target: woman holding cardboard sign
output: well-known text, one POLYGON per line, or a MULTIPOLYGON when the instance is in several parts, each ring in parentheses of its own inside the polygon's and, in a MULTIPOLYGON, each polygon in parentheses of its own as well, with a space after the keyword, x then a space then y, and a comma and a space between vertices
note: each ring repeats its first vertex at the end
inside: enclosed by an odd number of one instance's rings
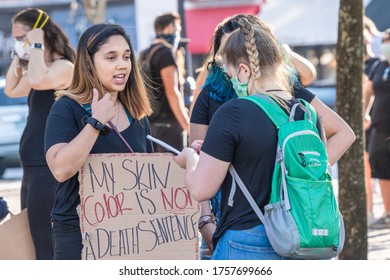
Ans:
POLYGON ((12 21, 12 31, 15 42, 12 62, 6 76, 5 93, 10 97, 17 97, 28 96, 28 102, 29 112, 26 126, 21 139, 19 151, 23 172, 21 192, 21 209, 28 208, 28 216, 31 233, 35 248, 37 259, 53 259, 53 252, 51 234, 50 212, 54 201, 55 188, 58 183, 51 173, 47 165, 43 149, 44 145, 44 134, 47 116, 54 101, 54 90, 65 89, 70 85, 73 72, 73 64, 75 53, 70 44, 69 40, 63 31, 44 11, 37 9, 26 9, 15 15, 12 21))
POLYGON ((153 152, 152 143, 146 139, 146 135, 150 134, 150 126, 146 116, 151 113, 151 109, 144 84, 135 58, 135 54, 129 38, 121 26, 110 24, 98 24, 87 29, 80 38, 77 50, 73 80, 69 90, 57 92, 57 100, 52 109, 48 119, 45 140, 46 159, 53 174, 60 183, 56 192, 56 197, 52 213, 53 225, 54 259, 81 259, 82 239, 80 231, 79 218, 76 208, 80 204, 78 172, 90 154, 109 153, 127 153, 131 148, 135 152, 153 152))

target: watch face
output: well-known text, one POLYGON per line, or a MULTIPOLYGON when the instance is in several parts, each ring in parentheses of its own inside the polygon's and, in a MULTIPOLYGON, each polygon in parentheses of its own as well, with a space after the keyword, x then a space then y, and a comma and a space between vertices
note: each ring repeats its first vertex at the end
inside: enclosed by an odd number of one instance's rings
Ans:
POLYGON ((35 43, 33 46, 33 48, 43 49, 43 45, 40 43, 35 43))

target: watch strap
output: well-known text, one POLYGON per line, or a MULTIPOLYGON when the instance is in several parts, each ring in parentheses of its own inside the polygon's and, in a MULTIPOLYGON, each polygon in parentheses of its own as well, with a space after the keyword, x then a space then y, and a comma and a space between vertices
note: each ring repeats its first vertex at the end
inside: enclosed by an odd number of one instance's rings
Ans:
POLYGON ((108 135, 109 131, 109 128, 105 125, 101 123, 101 122, 94 118, 89 116, 84 116, 82 120, 82 122, 84 126, 88 124, 89 124, 94 128, 97 130, 99 130, 101 135, 105 136, 108 135))

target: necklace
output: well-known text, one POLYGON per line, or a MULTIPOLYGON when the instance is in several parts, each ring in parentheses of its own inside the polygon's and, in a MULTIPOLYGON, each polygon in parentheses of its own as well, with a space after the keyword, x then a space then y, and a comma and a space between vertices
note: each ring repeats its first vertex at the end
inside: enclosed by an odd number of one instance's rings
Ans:
POLYGON ((279 89, 269 89, 264 91, 268 92, 272 92, 274 96, 275 96, 284 100, 291 100, 292 97, 290 93, 289 95, 285 90, 279 89))
POLYGON ((269 89, 264 91, 268 92, 282 92, 285 90, 279 89, 269 89))

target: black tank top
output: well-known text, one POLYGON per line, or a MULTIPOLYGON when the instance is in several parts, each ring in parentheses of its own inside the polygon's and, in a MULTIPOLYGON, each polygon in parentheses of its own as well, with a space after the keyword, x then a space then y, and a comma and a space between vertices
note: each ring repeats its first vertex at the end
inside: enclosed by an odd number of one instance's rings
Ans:
POLYGON ((22 166, 40 166, 47 165, 44 152, 44 137, 47 117, 54 102, 55 98, 54 94, 55 90, 36 90, 32 89, 28 96, 28 102, 29 112, 27 120, 27 123, 21 138, 19 153, 22 166))

